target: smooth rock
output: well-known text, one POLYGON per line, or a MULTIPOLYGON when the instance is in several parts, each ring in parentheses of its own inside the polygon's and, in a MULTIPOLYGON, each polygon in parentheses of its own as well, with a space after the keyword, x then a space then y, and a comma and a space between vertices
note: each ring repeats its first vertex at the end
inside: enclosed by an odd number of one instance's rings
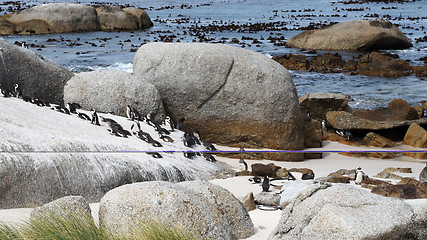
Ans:
POLYGON ((362 144, 368 146, 372 146, 376 147, 387 148, 396 146, 396 144, 392 141, 378 134, 373 132, 369 132, 362 140, 362 144))
POLYGON ((336 184, 323 190, 318 189, 301 194, 284 209, 282 217, 276 229, 270 234, 269 239, 357 239, 407 239, 409 235, 412 239, 425 239, 427 236, 427 215, 418 215, 421 209, 415 212, 413 207, 398 199, 385 197, 373 194, 365 190, 348 185, 340 184, 336 184))
POLYGON ((126 116, 126 106, 129 105, 136 109, 142 117, 150 113, 157 119, 162 119, 165 115, 163 105, 159 94, 154 85, 129 73, 118 70, 97 70, 99 71, 86 72, 77 74, 66 83, 64 90, 64 103, 77 102, 85 109, 89 110, 93 108, 100 112, 112 112, 118 115, 126 116))
POLYGON ((146 29, 151 27, 154 25, 149 16, 145 10, 138 8, 128 7, 122 9, 123 11, 132 15, 136 17, 138 22, 139 28, 142 29, 146 29))
MULTIPOLYGON (((415 123, 412 123, 408 129, 402 142, 402 144, 407 145, 409 145, 418 148, 427 148, 427 132, 424 128, 419 125, 415 123)), ((426 152, 422 152, 412 153, 408 152, 403 155, 408 156, 415 158, 423 159, 427 159, 427 154, 426 152)))
POLYGON ((89 205, 85 198, 81 196, 65 196, 36 208, 31 212, 30 219, 36 219, 41 216, 50 216, 48 215, 65 216, 79 214, 86 214, 91 217, 91 210, 89 205))
MULTIPOLYGON (((216 199, 216 191, 213 193, 194 191, 186 187, 176 184, 165 182, 146 182, 125 185, 114 189, 110 191, 101 199, 99 213, 100 225, 106 228, 115 236, 123 234, 127 236, 131 236, 137 231, 138 225, 149 219, 156 220, 166 224, 173 224, 180 223, 180 226, 194 233, 198 233, 203 237, 209 239, 236 239, 249 237, 254 234, 254 229, 253 224, 248 215, 241 202, 235 198, 216 199), (224 204, 245 210, 236 212, 229 213, 229 216, 225 216, 221 209, 224 204), (237 226, 227 220, 226 217, 230 219, 240 219, 246 222, 238 222, 241 226, 237 226), (215 198, 218 202, 212 202, 215 198)), ((201 183, 195 182, 196 185, 201 183)), ((227 191, 223 189, 219 191, 227 191)))
POLYGON ((287 55, 274 56, 272 59, 276 61, 289 70, 308 70, 309 65, 309 61, 305 55, 299 55, 285 54, 287 55))
POLYGON ((280 206, 285 207, 292 202, 298 197, 301 195, 309 194, 314 192, 320 189, 324 189, 331 186, 331 184, 329 183, 322 182, 311 180, 307 181, 303 181, 297 180, 298 181, 293 181, 285 182, 281 190, 280 199, 280 206))
POLYGON ((253 175, 256 176, 260 176, 262 177, 267 176, 272 177, 276 177, 276 171, 278 170, 277 166, 267 165, 260 163, 256 163, 251 165, 251 170, 253 175))
POLYGON ((315 30, 307 30, 289 39, 286 44, 289 47, 293 48, 333 50, 373 51, 380 49, 404 49, 412 47, 411 40, 405 36, 395 25, 384 19, 376 19, 374 20, 352 20, 336 24, 323 28, 315 30))
POLYGON ((275 206, 279 206, 280 204, 280 199, 281 199, 280 195, 269 192, 261 192, 257 194, 256 194, 254 199, 255 203, 260 205, 275 206))
POLYGON ((102 31, 110 31, 131 30, 135 30, 139 29, 139 22, 136 16, 124 11, 121 7, 117 6, 104 6, 96 8, 96 10, 100 26, 102 31))
POLYGON ((9 22, 16 24, 23 22, 31 23, 31 21, 38 20, 42 20, 49 25, 50 33, 80 32, 83 31, 95 31, 100 30, 96 11, 94 7, 70 3, 53 3, 49 4, 43 4, 26 9, 16 13, 9 14, 4 16, 9 22))
POLYGON ((255 201, 254 200, 254 196, 252 192, 250 193, 246 196, 245 197, 242 201, 243 204, 245 208, 248 212, 256 209, 255 201))
POLYGON ((47 102, 59 104, 63 103, 63 90, 66 83, 74 74, 55 63, 27 49, 13 45, 0 38, 0 82, 3 88, 11 90, 13 89, 14 84, 18 83, 24 96, 32 97, 42 99, 47 102))
MULTIPOLYGON (((167 114, 176 120, 185 117, 185 129, 198 129, 203 135, 206 141, 235 146, 281 149, 303 149, 304 132, 302 116, 298 106, 296 89, 288 71, 278 63, 264 55, 247 50, 220 44, 192 43, 150 43, 142 46, 135 55, 134 62, 134 74, 138 77, 153 83, 159 91, 167 114)), ((265 154, 267 158, 278 160, 297 161, 302 160, 303 154, 274 153, 265 154)))

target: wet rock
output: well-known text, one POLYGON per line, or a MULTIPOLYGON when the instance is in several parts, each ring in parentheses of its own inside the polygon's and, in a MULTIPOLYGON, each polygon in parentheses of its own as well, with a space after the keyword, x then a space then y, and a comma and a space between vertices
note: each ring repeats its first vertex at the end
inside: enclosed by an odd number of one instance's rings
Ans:
POLYGON ((100 26, 102 31, 110 31, 131 30, 135 30, 139 29, 139 25, 136 16, 135 16, 124 11, 121 7, 117 6, 104 6, 96 8, 96 10, 98 17, 100 26))
POLYGON ((311 118, 321 121, 326 119, 326 113, 330 111, 340 111, 349 110, 348 102, 350 97, 349 95, 340 94, 334 93, 311 93, 303 96, 299 98, 299 102, 300 108, 302 113, 309 113, 311 118))
POLYGON ((250 193, 244 198, 242 202, 245 208, 248 212, 256 209, 255 201, 254 200, 254 196, 252 192, 250 193))
POLYGON ((424 115, 424 107, 419 105, 415 105, 417 106, 412 106, 415 110, 416 111, 418 116, 417 115, 417 119, 422 118, 424 115))
POLYGON ((387 148, 396 146, 396 144, 392 141, 391 140, 380 135, 372 132, 369 132, 362 140, 362 144, 368 146, 372 146, 376 147, 387 148))
MULTIPOLYGON (((186 129, 198 129, 203 135, 206 141, 235 146, 268 148, 275 149, 303 149, 304 131, 302 117, 298 104, 296 91, 289 72, 278 63, 261 54, 230 46, 219 44, 187 43, 150 43, 142 46, 135 55, 134 64, 134 74, 138 77, 153 83, 159 91, 167 113, 174 119, 186 118, 186 129)), ((267 158, 278 160, 295 161, 302 160, 303 154, 276 153, 266 154, 267 158)))
MULTIPOLYGON (((95 8, 78 4, 66 3, 53 3, 51 4, 44 4, 32 7, 16 13, 9 14, 4 16, 9 22, 16 24, 24 22, 30 23, 34 20, 42 20, 48 24, 51 33, 75 32, 88 31, 96 31, 100 29, 95 8)), ((33 34, 42 34, 37 32, 36 32, 33 34)))
POLYGON ((3 61, 0 61, 0 82, 3 88, 6 88, 12 90, 14 84, 18 83, 24 96, 38 98, 51 103, 61 104, 63 101, 63 90, 66 83, 74 74, 55 63, 27 49, 13 45, 0 38, 0 57, 3 61))
POLYGON ((286 168, 282 168, 276 171, 276 176, 280 178, 284 178, 286 179, 290 177, 288 170, 286 168))
POLYGON ((372 110, 367 110, 361 109, 355 110, 354 115, 357 117, 375 121, 397 121, 414 120, 419 119, 417 111, 409 105, 407 101, 400 99, 393 99, 386 108, 380 108, 372 110))
MULTIPOLYGON (((407 145, 409 145, 418 148, 427 148, 427 132, 424 128, 419 125, 415 123, 412 123, 406 133, 404 138, 402 144, 407 145)), ((427 159, 427 153, 423 152, 417 152, 411 153, 412 152, 407 152, 402 154, 415 158, 423 159, 427 159)))
POLYGON ((411 168, 396 168, 390 167, 385 169, 382 171, 387 172, 393 172, 408 173, 412 173, 412 172, 411 168))
POLYGON ((308 70, 309 65, 309 61, 306 57, 305 55, 301 55, 285 54, 287 55, 274 56, 272 59, 276 61, 289 70, 308 70))
POLYGON ((391 185, 380 185, 372 189, 372 193, 385 196, 388 197, 401 198, 408 199, 412 199, 427 198, 427 186, 422 185, 416 186, 412 184, 403 184, 393 185, 389 184, 391 185))
POLYGON ((142 29, 146 29, 151 27, 154 25, 146 11, 142 9, 138 8, 127 7, 122 9, 123 11, 132 15, 136 17, 138 22, 139 28, 142 29))
POLYGON ((412 66, 412 70, 416 77, 427 77, 427 66, 425 65, 423 66, 412 66))
POLYGON ((415 211, 412 206, 399 199, 385 197, 370 193, 365 190, 348 185, 341 184, 337 184, 322 190, 317 190, 301 194, 284 209, 282 217, 278 225, 272 232, 269 237, 270 240, 281 239, 404 239, 408 236, 412 236, 416 239, 424 239, 427 235, 425 229, 427 226, 427 216, 422 213, 425 209, 415 211), (354 196, 358 196, 356 201, 354 196))
POLYGON ((237 199, 227 190, 206 182, 188 182, 183 185, 164 182, 144 182, 125 185, 114 189, 110 191, 102 198, 99 209, 100 225, 108 229, 115 237, 124 234, 131 236, 135 233, 136 229, 146 218, 157 220, 166 224, 170 224, 178 222, 186 229, 191 232, 200 234, 202 236, 209 239, 237 239, 246 238, 254 234, 254 227, 249 215, 241 202, 237 199), (201 183, 203 189, 197 190, 201 183), (209 189, 215 189, 211 193, 209 189), (189 185, 195 185, 190 188, 189 185))
POLYGON ((100 112, 112 112, 118 115, 126 116, 126 106, 129 105, 136 109, 140 113, 141 117, 150 113, 157 119, 162 119, 165 115, 163 105, 159 94, 153 84, 138 78, 127 72, 116 70, 100 70, 96 71, 79 73, 69 80, 64 89, 64 103, 77 102, 85 109, 89 110, 93 108, 100 112), (97 78, 97 82, 92 80, 97 78))
POLYGON ((328 73, 336 73, 341 72, 343 67, 345 64, 345 60, 342 59, 341 55, 337 53, 333 54, 329 53, 326 53, 326 54, 313 57, 310 62, 310 67, 308 70, 317 72, 328 73))
POLYGON ((315 30, 308 30, 289 39, 286 45, 293 48, 333 50, 344 50, 367 51, 371 51, 381 49, 405 49, 413 46, 411 42, 395 25, 384 19, 376 19, 374 20, 352 20, 336 24, 328 27, 315 30))
POLYGON ((374 177, 379 178, 390 179, 394 179, 401 180, 403 177, 400 176, 391 172, 385 171, 383 171, 379 173, 374 176, 374 177))
POLYGON ((89 205, 85 198, 81 196, 65 196, 36 208, 31 212, 30 219, 34 220, 41 216, 47 216, 51 215, 60 216, 65 216, 77 214, 86 214, 91 217, 91 210, 89 205))
POLYGON ((408 76, 412 74, 412 67, 405 60, 401 60, 393 59, 392 57, 386 56, 376 52, 372 52, 364 56, 359 60, 358 65, 359 73, 363 75, 371 76, 392 77, 399 77, 408 76))

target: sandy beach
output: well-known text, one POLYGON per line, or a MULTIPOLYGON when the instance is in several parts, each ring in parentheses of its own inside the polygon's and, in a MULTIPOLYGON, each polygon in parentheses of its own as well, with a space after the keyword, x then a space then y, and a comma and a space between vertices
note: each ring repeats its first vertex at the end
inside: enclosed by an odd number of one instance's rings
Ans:
MULTIPOLYGON (((370 177, 372 177, 386 168, 390 167, 403 168, 411 168, 413 173, 396 173, 401 176, 418 179, 421 171, 425 166, 427 160, 421 159, 415 159, 408 157, 401 157, 394 159, 387 160, 368 158, 357 158, 345 156, 337 153, 323 153, 323 159, 317 159, 307 160, 300 162, 282 162, 266 160, 246 160, 249 166, 254 163, 261 163, 266 164, 271 163, 286 168, 308 168, 312 169, 317 177, 323 177, 340 169, 354 169, 360 166, 365 173, 370 177)), ((257 209, 249 213, 254 224, 256 234, 247 239, 267 239, 270 233, 275 227, 279 221, 281 214, 281 210, 272 211, 268 211, 257 209)), ((239 199, 243 199, 247 194, 251 192, 255 195, 261 192, 263 188, 258 184, 254 184, 247 180, 251 177, 244 176, 221 179, 215 179, 210 181, 225 188, 235 195, 239 199)), ((14 224, 27 221, 29 219, 32 209, 30 208, 19 208, 15 209, 4 209, 0 210, 0 220, 9 223, 14 224)), ((351 151, 374 150, 374 148, 349 146, 334 142, 324 141, 322 149, 305 149, 315 151, 319 150, 326 151, 351 151)), ((229 165, 231 169, 239 171, 239 160, 222 157, 217 157, 218 161, 229 165)), ((98 203, 91 203, 92 214, 96 222, 98 222, 98 203)), ((236 151, 239 149, 218 146, 218 150, 231 150, 236 151)), ((410 149, 407 146, 398 146, 392 150, 410 149)), ((398 180, 383 179, 394 183, 398 180)), ((272 188, 272 194, 280 190, 272 188)), ((417 200, 419 202, 427 202, 427 199, 417 200)), ((360 187, 351 182, 350 184, 356 187, 360 187)), ((297 173, 295 177, 300 177, 297 173)), ((405 200, 409 202, 414 200, 405 200)))

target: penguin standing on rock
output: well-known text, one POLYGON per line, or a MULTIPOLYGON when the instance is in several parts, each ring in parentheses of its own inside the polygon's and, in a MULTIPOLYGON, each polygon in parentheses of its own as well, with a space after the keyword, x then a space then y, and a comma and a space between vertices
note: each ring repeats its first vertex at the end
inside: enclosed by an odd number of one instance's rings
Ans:
POLYGON ((99 119, 97 113, 95 109, 92 109, 92 115, 91 124, 98 125, 96 126, 100 126, 99 119))
POLYGON ((172 121, 169 116, 166 116, 164 122, 164 124, 167 130, 169 130, 171 132, 175 131, 174 130, 174 125, 172 121))
POLYGON ((264 181, 263 179, 262 186, 263 192, 269 192, 270 182, 270 181, 267 175, 265 176, 264 177, 264 181))
POLYGON ((361 170, 361 167, 358 167, 356 171, 355 177, 354 180, 356 185, 361 185, 362 182, 366 177, 365 173, 361 170))

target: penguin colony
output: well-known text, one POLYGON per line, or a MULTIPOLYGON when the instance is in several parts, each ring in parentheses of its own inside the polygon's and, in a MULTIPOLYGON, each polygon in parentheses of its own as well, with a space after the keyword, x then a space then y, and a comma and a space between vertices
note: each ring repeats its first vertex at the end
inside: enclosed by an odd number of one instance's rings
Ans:
MULTIPOLYGON (((169 135, 176 130, 183 131, 184 127, 183 123, 185 119, 181 118, 176 125, 169 116, 166 116, 162 123, 158 123, 153 117, 151 113, 149 113, 145 116, 141 117, 140 113, 136 109, 129 105, 126 106, 126 111, 127 119, 133 122, 130 131, 125 129, 117 122, 115 120, 98 115, 96 109, 91 110, 91 116, 77 110, 82 108, 80 104, 76 103, 67 103, 67 107, 48 103, 38 98, 33 98, 22 95, 22 91, 19 84, 14 84, 12 91, 0 84, 0 92, 1 96, 6 98, 13 97, 21 99, 41 107, 50 107, 51 109, 64 114, 71 115, 75 115, 80 118, 96 126, 100 126, 105 125, 109 127, 110 134, 119 137, 128 138, 133 136, 144 141, 149 144, 155 147, 163 147, 161 141, 166 142, 175 142, 169 135), (157 139, 141 129, 141 123, 146 124, 154 128, 158 135, 158 141, 157 139)), ((181 139, 185 147, 193 148, 199 145, 208 151, 216 151, 217 149, 210 143, 202 141, 200 132, 197 129, 192 132, 184 132, 184 133, 181 139)), ((182 154, 187 158, 191 159, 198 156, 201 156, 209 162, 216 162, 215 157, 210 153, 202 151, 186 151, 182 154)), ((157 152, 148 152, 146 153, 155 158, 162 158, 163 156, 157 152)))

